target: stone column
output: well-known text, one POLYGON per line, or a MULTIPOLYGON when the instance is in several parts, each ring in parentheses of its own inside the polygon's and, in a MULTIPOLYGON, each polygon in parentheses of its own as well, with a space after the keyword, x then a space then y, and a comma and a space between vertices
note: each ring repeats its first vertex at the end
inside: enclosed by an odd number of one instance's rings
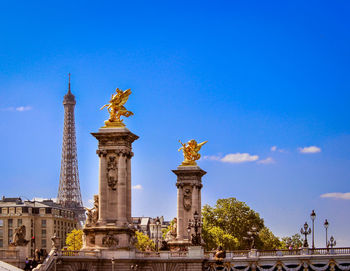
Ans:
POLYGON ((177 169, 172 171, 177 175, 177 181, 176 185, 178 190, 177 197, 177 235, 176 240, 169 241, 169 245, 172 247, 179 247, 188 246, 189 244, 187 228, 190 219, 193 219, 193 215, 196 210, 199 214, 201 219, 201 197, 202 177, 207 173, 198 166, 179 166, 177 169))
POLYGON ((198 203, 200 207, 198 211, 198 212, 201 218, 201 205, 202 207, 201 202, 201 190, 203 186, 203 184, 199 184, 201 185, 198 185, 198 203))
POLYGON ((184 221, 184 210, 182 202, 183 196, 183 186, 182 184, 178 184, 176 185, 178 189, 177 194, 178 197, 177 200, 177 239, 179 240, 183 240, 184 238, 184 229, 183 227, 179 227, 178 225, 183 225, 184 221))
POLYGON ((127 188, 126 190, 127 180, 126 154, 125 152, 121 152, 119 156, 118 167, 118 182, 117 186, 118 196, 118 206, 117 210, 118 218, 117 225, 120 226, 124 226, 127 222, 127 188))
MULTIPOLYGON (((104 198, 107 196, 107 187, 108 187, 107 183, 107 179, 105 174, 106 170, 106 159, 107 151, 103 150, 97 150, 96 152, 99 157, 99 178, 100 182, 99 187, 99 195, 103 195, 103 196, 99 198, 104 198)), ((106 201, 102 201, 99 199, 99 220, 97 220, 101 223, 105 223, 106 222, 107 214, 107 203, 106 201)))
POLYGON ((94 209, 89 222, 84 228, 84 244, 83 249, 88 250, 100 249, 109 250, 129 250, 133 248, 134 230, 128 226, 131 221, 131 171, 132 143, 139 138, 124 127, 122 128, 102 128, 96 133, 91 133, 98 141, 98 148, 97 153, 100 159, 98 211, 94 209), (95 220, 97 211, 98 221, 95 220))
POLYGON ((127 184, 126 188, 127 192, 127 216, 128 222, 132 224, 132 217, 131 212, 132 208, 131 201, 132 203, 131 198, 132 187, 131 182, 131 159, 133 155, 132 151, 130 155, 130 156, 127 160, 127 184))

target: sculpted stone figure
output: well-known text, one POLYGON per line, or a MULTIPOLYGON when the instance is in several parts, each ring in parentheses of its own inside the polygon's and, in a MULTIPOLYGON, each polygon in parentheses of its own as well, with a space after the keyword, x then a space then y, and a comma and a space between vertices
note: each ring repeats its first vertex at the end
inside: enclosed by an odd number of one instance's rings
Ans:
POLYGON ((87 217, 86 219, 86 223, 85 225, 89 227, 90 226, 92 226, 96 224, 98 220, 99 216, 98 210, 99 208, 99 200, 98 195, 94 195, 94 207, 92 208, 85 208, 87 217))
POLYGON ((109 119, 105 121, 105 125, 104 128, 111 127, 124 127, 125 125, 121 119, 119 118, 122 116, 128 117, 132 115, 133 115, 133 113, 125 108, 124 105, 127 101, 131 92, 130 88, 124 91, 123 91, 118 88, 116 90, 116 94, 112 95, 110 100, 108 104, 104 105, 101 109, 101 110, 106 107, 110 115, 109 119))
POLYGON ((173 222, 170 226, 170 230, 167 232, 165 240, 167 241, 176 239, 177 235, 177 218, 174 218, 173 222))
POLYGON ((13 242, 11 244, 14 246, 25 246, 30 241, 26 240, 25 241, 26 229, 25 225, 23 225, 15 229, 15 231, 13 235, 13 242))
POLYGON ((112 235, 114 234, 108 233, 107 235, 103 237, 102 241, 102 245, 106 247, 113 248, 111 247, 115 247, 117 246, 119 242, 117 238, 112 235))
POLYGON ((118 174, 117 169, 117 164, 116 157, 114 156, 110 156, 108 157, 107 168, 107 177, 108 185, 112 190, 116 190, 117 178, 118 174))
POLYGON ((192 203, 192 196, 191 189, 189 188, 185 188, 184 190, 183 203, 184 207, 187 211, 191 209, 192 203))
POLYGON ((206 141, 205 141, 201 143, 197 143, 196 140, 192 139, 191 140, 187 142, 187 145, 183 143, 179 140, 179 141, 182 146, 178 151, 183 150, 184 160, 181 165, 182 166, 194 166, 198 164, 195 161, 200 159, 201 155, 198 153, 202 146, 208 142, 206 141))

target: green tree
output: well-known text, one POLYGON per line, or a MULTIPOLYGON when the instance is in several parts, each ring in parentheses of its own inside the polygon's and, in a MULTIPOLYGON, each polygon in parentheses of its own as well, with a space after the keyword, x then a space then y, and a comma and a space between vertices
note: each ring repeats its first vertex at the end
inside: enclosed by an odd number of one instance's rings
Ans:
POLYGON ((136 248, 141 251, 145 251, 150 250, 154 251, 155 249, 155 243, 145 234, 139 231, 136 231, 135 234, 137 239, 136 248))
POLYGON ((263 249, 280 249, 282 245, 282 244, 279 238, 274 235, 267 227, 265 227, 261 229, 258 236, 258 241, 256 241, 260 243, 257 246, 263 249))
POLYGON ((303 245, 303 241, 300 234, 294 234, 293 236, 289 237, 283 237, 281 241, 281 247, 284 249, 288 249, 291 245, 293 249, 297 249, 303 245))
POLYGON ((253 210, 243 202, 239 201, 235 198, 228 198, 226 199, 219 199, 214 207, 207 205, 204 206, 202 211, 203 221, 203 227, 202 234, 208 250, 214 249, 221 245, 226 249, 247 249, 250 245, 244 238, 254 225, 260 233, 256 238, 256 247, 260 249, 273 249, 280 246, 279 240, 269 229, 265 227, 263 219, 253 210), (224 235, 226 239, 223 238, 224 235))
POLYGON ((82 230, 73 229, 72 232, 68 233, 66 239, 66 243, 68 251, 69 250, 79 250, 81 249, 83 244, 82 240, 83 232, 82 230))

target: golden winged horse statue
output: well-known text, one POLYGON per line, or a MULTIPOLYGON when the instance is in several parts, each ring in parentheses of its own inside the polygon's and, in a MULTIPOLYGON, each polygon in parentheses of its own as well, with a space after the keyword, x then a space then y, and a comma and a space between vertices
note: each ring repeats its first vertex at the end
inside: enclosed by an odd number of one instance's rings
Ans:
POLYGON ((124 105, 127 101, 131 93, 131 89, 128 89, 124 91, 117 88, 116 90, 116 94, 112 94, 111 98, 108 104, 104 105, 100 110, 101 110, 106 107, 110 115, 109 119, 105 121, 105 126, 102 128, 115 127, 125 127, 125 125, 121 119, 119 118, 122 116, 128 117, 132 115, 133 115, 133 113, 125 108, 124 105))
POLYGON ((179 141, 182 146, 182 147, 178 149, 178 151, 183 150, 184 160, 181 165, 182 166, 195 166, 197 165, 195 161, 200 159, 201 155, 198 153, 202 146, 208 142, 209 141, 205 141, 201 143, 197 143, 196 140, 192 139, 186 143, 188 144, 187 145, 183 143, 179 140, 179 141))

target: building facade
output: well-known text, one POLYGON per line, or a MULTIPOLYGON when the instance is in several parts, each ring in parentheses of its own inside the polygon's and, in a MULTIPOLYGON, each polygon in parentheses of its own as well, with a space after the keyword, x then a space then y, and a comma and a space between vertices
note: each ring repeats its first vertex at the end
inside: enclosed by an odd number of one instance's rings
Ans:
POLYGON ((158 224, 157 222, 157 218, 147 217, 133 217, 133 222, 134 226, 138 231, 142 232, 148 236, 156 245, 158 242, 158 247, 161 247, 161 242, 164 240, 163 235, 163 230, 167 229, 170 225, 170 221, 165 221, 163 216, 159 217, 158 218, 158 224))
POLYGON ((51 200, 37 201, 22 201, 21 198, 7 198, 3 197, 0 201, 0 249, 8 249, 13 239, 14 230, 22 225, 26 227, 25 239, 29 241, 27 248, 28 249, 27 254, 33 256, 35 249, 43 249, 47 251, 51 251, 51 238, 55 233, 60 239, 61 246, 64 246, 67 233, 71 232, 74 228, 78 227, 78 222, 74 213, 74 212, 55 203, 51 200))

